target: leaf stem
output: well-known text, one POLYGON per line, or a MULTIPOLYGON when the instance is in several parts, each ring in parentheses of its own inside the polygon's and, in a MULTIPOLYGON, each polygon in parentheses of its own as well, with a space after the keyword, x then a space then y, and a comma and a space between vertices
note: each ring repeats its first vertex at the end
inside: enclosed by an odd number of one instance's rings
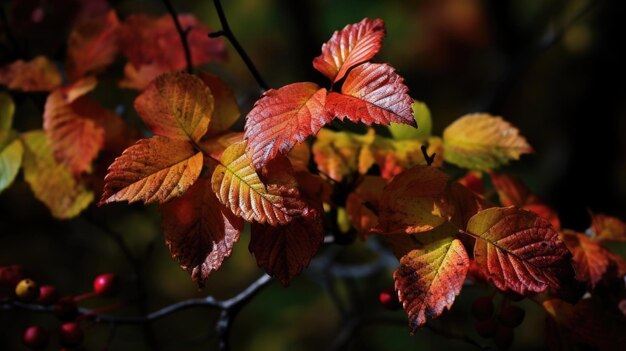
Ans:
POLYGON ((231 29, 228 22, 221 3, 221 0, 213 0, 222 29, 218 31, 209 34, 210 37, 215 38, 221 36, 226 37, 231 43, 255 79, 257 83, 263 92, 269 89, 268 85, 262 77, 252 61, 246 52, 240 44, 231 29))
POLYGON ((173 6, 170 0, 162 0, 169 13, 173 20, 176 28, 178 32, 184 52, 187 65, 187 71, 189 74, 193 74, 193 65, 190 47, 189 48, 188 37, 189 29, 183 29, 179 20, 178 15, 173 6))

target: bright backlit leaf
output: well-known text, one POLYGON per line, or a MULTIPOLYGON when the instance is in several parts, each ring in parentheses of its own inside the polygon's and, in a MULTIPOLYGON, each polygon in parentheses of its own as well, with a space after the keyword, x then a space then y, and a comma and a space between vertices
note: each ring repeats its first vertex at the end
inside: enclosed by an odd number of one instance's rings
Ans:
POLYGON ((272 89, 265 92, 255 105, 246 118, 245 134, 254 164, 257 169, 261 168, 270 160, 280 154, 285 155, 297 144, 303 142, 308 136, 317 134, 321 127, 329 122, 333 117, 327 113, 324 107, 326 99, 326 90, 313 83, 301 83, 289 84, 277 90, 272 89))
POLYGON ((379 208, 379 223, 375 230, 384 234, 396 234, 400 233, 413 234, 428 231, 448 221, 453 212, 446 200, 445 193, 449 177, 437 168, 431 167, 417 166, 398 175, 384 188, 379 208))
POLYGON ((430 319, 438 317, 445 309, 450 309, 456 297, 460 292, 469 267, 469 258, 460 240, 449 237, 428 244, 420 248, 411 251, 401 258, 399 267, 394 273, 395 287, 398 292, 398 296, 408 316, 411 334, 413 334, 430 319))
POLYGON ((203 165, 203 156, 201 152, 197 152, 189 142, 160 136, 155 136, 148 139, 142 139, 124 151, 111 165, 105 178, 105 186, 99 205, 119 201, 126 201, 130 203, 141 201, 147 204, 155 202, 163 203, 173 198, 181 196, 198 178, 203 165))
POLYGON ((230 256, 234 245, 238 241, 243 225, 242 219, 237 217, 219 202, 211 188, 211 184, 209 179, 200 178, 183 196, 174 199, 162 205, 162 224, 166 243, 170 250, 172 257, 178 261, 182 268, 191 274, 192 279, 202 286, 209 274, 218 269, 226 257, 230 256))
POLYGON ((173 139, 198 141, 207 132, 214 106, 214 99, 208 87, 198 78, 186 73, 168 73, 157 77, 135 101, 135 108, 144 121, 154 133, 163 136, 173 139))
POLYGON ((370 129, 367 134, 361 135, 348 132, 335 132, 328 129, 321 129, 313 146, 314 159, 321 174, 329 177, 335 181, 340 181, 354 173, 365 174, 374 163, 374 157, 370 148, 375 138, 374 131, 370 129))
POLYGON ((385 35, 385 29, 384 22, 380 19, 371 20, 366 18, 358 23, 348 25, 341 30, 334 32, 330 40, 322 45, 322 54, 313 60, 313 66, 320 72, 334 82, 341 80, 349 69, 372 58, 377 54, 381 47, 382 41, 385 35))
POLYGON ((432 128, 432 120, 430 111, 425 103, 415 100, 411 105, 413 116, 419 129, 403 124, 393 123, 389 126, 389 130, 394 140, 411 140, 419 138, 423 138, 431 136, 432 128))
POLYGON ((294 215, 299 214, 300 209, 290 207, 290 201, 298 195, 294 178, 287 174, 282 174, 283 178, 277 182, 264 184, 253 166, 251 160, 246 153, 247 141, 230 145, 222 154, 220 163, 213 173, 211 182, 213 190, 222 204, 228 207, 234 214, 243 218, 248 221, 255 221, 261 223, 267 223, 273 226, 290 222, 294 215))
POLYGON ((93 201, 94 194, 86 189, 83 185, 78 183, 65 165, 56 162, 44 131, 32 131, 23 134, 21 138, 24 144, 24 159, 23 163, 25 180, 30 186, 36 198, 43 202, 50 210, 53 216, 59 219, 68 219, 77 215, 93 201))
POLYGON ((417 127, 411 108, 412 100, 408 93, 408 89, 404 84, 404 79, 396 73, 394 68, 386 64, 365 63, 351 70, 341 88, 341 94, 332 92, 327 95, 326 106, 331 115, 342 120, 346 118, 354 122, 359 122, 369 125, 374 124, 388 125, 392 122, 405 124, 417 127))
POLYGON ((0 130, 0 193, 10 186, 13 182, 22 164, 22 160, 24 149, 22 143, 19 138, 16 138, 14 133, 0 130))
POLYGON ((66 66, 70 79, 74 80, 84 76, 89 73, 99 73, 114 61, 118 51, 117 32, 119 25, 119 20, 114 10, 111 10, 96 17, 92 16, 83 18, 71 32, 68 41, 67 62, 66 66))
POLYGON ((0 68, 0 85, 6 85, 9 89, 28 92, 43 91, 49 91, 60 85, 62 80, 61 75, 56 65, 44 56, 38 56, 30 61, 19 60, 0 68))
POLYGON ((544 291, 549 287, 559 288, 558 277, 561 271, 563 261, 568 257, 569 253, 565 245, 559 238, 558 234, 548 221, 531 212, 512 207, 505 208, 490 208, 479 212, 470 219, 467 225, 467 231, 477 238, 474 249, 474 259, 484 272, 499 290, 510 290, 522 295, 533 292, 540 293, 544 291))
POLYGON ((520 135, 518 129, 500 117, 495 117, 488 114, 470 114, 460 118, 447 127, 443 132, 444 152, 445 160, 458 166, 475 170, 490 170, 506 164, 511 160, 517 160, 523 154, 532 153, 532 149, 524 137, 520 135))

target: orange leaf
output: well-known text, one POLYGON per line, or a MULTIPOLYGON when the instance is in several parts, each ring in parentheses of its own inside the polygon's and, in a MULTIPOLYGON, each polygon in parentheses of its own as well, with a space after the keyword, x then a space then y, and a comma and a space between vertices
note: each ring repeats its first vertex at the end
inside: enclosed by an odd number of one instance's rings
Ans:
POLYGON ((568 231, 564 231, 561 236, 567 247, 573 255, 572 259, 576 273, 576 279, 582 282, 588 283, 593 289, 599 281, 600 281, 607 270, 609 264, 609 260, 607 256, 607 250, 598 243, 592 240, 584 234, 568 231))
POLYGON ((371 229, 377 226, 378 222, 378 217, 369 207, 379 208, 379 202, 383 194, 383 189, 387 184, 382 178, 373 176, 365 176, 363 180, 353 192, 348 195, 346 202, 346 209, 350 222, 354 228, 358 231, 362 238, 365 238, 371 229))
POLYGON ((157 77, 162 74, 169 71, 155 64, 143 65, 137 68, 130 63, 126 63, 124 67, 124 79, 119 82, 119 86, 123 88, 143 90, 157 77))
MULTIPOLYGON (((126 18, 120 27, 119 31, 120 49, 134 67, 140 70, 143 65, 155 65, 163 68, 163 72, 180 70, 186 67, 186 62, 180 38, 173 21, 169 15, 164 15, 158 18, 141 14, 142 15, 132 15, 126 18)), ((193 15, 179 15, 178 18, 183 29, 189 28, 187 38, 191 52, 193 64, 200 65, 215 61, 221 61, 226 58, 225 43, 220 39, 208 38, 209 29, 198 21, 193 15)))
POLYGON ((385 29, 384 22, 380 19, 371 20, 367 18, 358 23, 348 25, 341 30, 334 32, 330 40, 322 45, 322 54, 313 60, 313 66, 320 72, 334 82, 341 80, 349 69, 363 62, 367 61, 376 55, 380 49, 382 41, 385 35, 385 29))
POLYGON ((209 88, 214 98, 215 108, 214 106, 213 115, 209 127, 209 133, 217 133, 227 131, 239 118, 241 113, 240 112, 234 92, 223 80, 216 76, 205 72, 200 72, 199 77, 209 88))
POLYGON ((434 167, 417 166, 402 173, 395 177, 384 189, 379 208, 379 224, 374 230, 386 234, 403 233, 412 234, 428 231, 448 221, 452 210, 446 202, 445 193, 449 178, 446 174, 434 167))
POLYGON ((0 84, 5 85, 12 90, 18 90, 27 92, 40 91, 49 91, 60 85, 62 80, 61 75, 55 64, 43 56, 38 56, 30 61, 19 60, 0 68, 0 84))
POLYGON ((356 172, 360 174, 366 174, 369 169, 374 163, 374 158, 370 146, 374 140, 375 136, 373 129, 368 130, 368 134, 362 135, 346 132, 335 132, 328 129, 321 129, 313 146, 314 159, 320 172, 324 175, 329 177, 333 180, 338 182, 351 175, 356 172))
POLYGON ((431 166, 440 167, 443 165, 443 157, 441 156, 443 151, 441 139, 437 137, 433 137, 422 139, 394 140, 381 137, 377 137, 372 146, 372 152, 381 171, 382 178, 388 180, 408 169, 418 165, 428 165, 421 150, 421 145, 428 145, 427 152, 430 155, 436 154, 435 160, 431 166))
POLYGON ((163 203, 173 198, 181 196, 198 178, 203 164, 203 156, 201 152, 197 152, 189 142, 157 136, 147 139, 142 139, 124 151, 111 165, 105 178, 105 186, 99 205, 119 201, 127 201, 131 203, 142 200, 145 204, 156 202, 163 203))
POLYGON ((450 309, 456 297, 460 292, 468 270, 470 260, 460 240, 449 237, 428 244, 419 249, 412 250, 400 259, 400 267, 394 273, 395 287, 398 292, 399 299, 408 315, 411 334, 415 333, 418 328, 426 324, 428 318, 436 318, 446 309, 450 309))
MULTIPOLYGON (((201 150, 210 156, 214 159, 219 159, 226 148, 233 144, 241 142, 243 139, 243 132, 227 132, 215 135, 205 136, 199 143, 201 150)), ((210 158, 208 158, 204 161, 215 162, 210 158)))
POLYGON ((504 291, 511 290, 521 295, 531 292, 541 293, 549 287, 558 288, 559 284, 558 276, 561 272, 562 264, 568 257, 569 253, 566 247, 548 221, 531 212, 512 207, 505 208, 490 208, 479 212, 470 219, 467 225, 467 231, 475 237, 474 258, 477 263, 497 288, 504 291))
POLYGON ((522 206, 528 203, 532 200, 533 196, 529 188, 518 178, 505 174, 499 174, 494 172, 490 172, 490 176, 494 187, 498 194, 500 202, 502 206, 522 206))
POLYGON ((239 239, 240 233, 243 227, 243 220, 233 215, 231 211, 219 203, 211 188, 210 180, 201 177, 184 195, 162 205, 162 223, 166 243, 170 250, 172 257, 180 263, 181 267, 190 273, 193 280, 202 286, 210 273, 218 269, 226 257, 230 256, 234 245, 239 239))
POLYGON ((451 222, 458 228, 465 228, 470 218, 482 210, 492 206, 483 198, 470 190, 466 187, 457 182, 450 184, 448 195, 448 202, 454 209, 454 214, 452 217, 451 222))
POLYGON ((118 51, 117 34, 117 30, 119 26, 119 20, 114 10, 111 10, 106 13, 96 17, 86 17, 76 26, 70 34, 68 41, 67 61, 66 65, 69 77, 73 80, 77 79, 89 73, 97 73, 101 71, 114 61, 118 51))
POLYGON ((207 132, 214 106, 214 100, 210 90, 199 78, 186 73, 168 73, 160 76, 148 86, 148 88, 137 97, 134 104, 135 108, 144 121, 154 133, 163 136, 173 139, 197 141, 207 132))
POLYGON ((592 214, 592 229, 594 234, 594 238, 598 240, 605 241, 626 241, 626 223, 615 217, 610 216, 603 214, 592 214))
POLYGON ((82 96, 95 87, 96 81, 92 78, 86 78, 71 85, 54 90, 48 97, 45 105, 43 126, 57 161, 66 164, 75 177, 88 170, 104 144, 105 130, 97 121, 98 116, 103 116, 109 113, 92 100, 82 96))
POLYGON ((262 168, 270 160, 280 154, 285 155, 298 143, 303 142, 308 136, 317 134, 321 127, 333 119, 324 108, 326 96, 326 88, 320 88, 316 83, 301 82, 288 85, 277 90, 271 89, 265 92, 262 97, 258 100, 246 118, 245 134, 251 154, 255 168, 262 168))
POLYGON ((318 250, 323 241, 324 235, 323 224, 321 216, 321 202, 317 206, 308 208, 307 215, 296 218, 286 225, 272 226, 268 224, 252 223, 251 238, 249 246, 249 251, 254 254, 258 265, 263 268, 270 275, 278 278, 283 286, 287 286, 292 279, 308 266, 311 260, 318 250))
POLYGON ((332 92, 326 97, 326 106, 331 115, 342 119, 347 118, 354 122, 359 122, 369 125, 373 123, 385 125, 389 125, 391 122, 402 123, 417 127, 411 107, 413 100, 408 94, 408 88, 403 84, 404 79, 396 73, 394 68, 386 64, 365 63, 351 70, 342 86, 341 94, 332 92))
POLYGON ((557 212, 548 206, 540 203, 533 203, 522 206, 523 209, 533 212, 539 216, 549 221, 555 229, 560 230, 561 228, 560 220, 558 216, 557 212))
POLYGON ((248 142, 244 141, 229 146, 222 154, 220 163, 212 174, 212 187, 221 203, 228 207, 234 214, 243 218, 248 221, 256 221, 260 223, 267 223, 273 226, 290 222, 293 217, 300 214, 301 209, 293 207, 291 201, 298 197, 297 184, 291 175, 285 170, 280 170, 270 175, 274 178, 264 184, 253 167, 250 159, 245 152, 248 142))

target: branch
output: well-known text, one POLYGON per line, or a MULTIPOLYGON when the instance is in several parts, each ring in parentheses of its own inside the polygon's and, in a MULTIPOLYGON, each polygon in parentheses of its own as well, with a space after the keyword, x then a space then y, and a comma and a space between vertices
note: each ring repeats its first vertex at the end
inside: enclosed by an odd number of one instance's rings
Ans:
POLYGON ((433 155, 428 155, 428 153, 427 151, 428 145, 424 144, 422 145, 421 145, 420 149, 426 162, 428 166, 431 166, 433 163, 435 159, 436 153, 431 154, 433 155))
POLYGON ((209 33, 209 37, 214 38, 222 36, 226 37, 231 43, 255 79, 262 91, 268 90, 269 88, 250 58, 245 51, 236 38, 229 25, 220 0, 213 0, 222 28, 220 31, 209 33))
POLYGON ((188 34, 188 29, 183 29, 181 25, 177 14, 173 6, 169 0, 162 0, 164 5, 165 5, 173 20, 176 28, 180 37, 181 43, 183 47, 186 61, 187 63, 187 71, 189 74, 193 74, 193 65, 190 48, 188 42, 187 38, 188 34))

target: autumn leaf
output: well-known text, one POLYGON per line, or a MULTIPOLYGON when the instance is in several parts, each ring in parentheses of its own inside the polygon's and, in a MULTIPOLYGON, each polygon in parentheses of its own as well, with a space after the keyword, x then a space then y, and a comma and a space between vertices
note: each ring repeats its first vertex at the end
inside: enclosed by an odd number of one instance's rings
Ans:
POLYGON ((468 171, 465 175, 457 180, 457 182, 464 186, 473 192, 479 195, 484 195, 485 191, 485 186, 482 172, 472 171, 468 171))
POLYGON ((342 79, 349 69, 363 62, 367 61, 376 55, 382 46, 382 41, 385 35, 385 29, 384 22, 380 19, 371 20, 366 18, 358 23, 348 25, 341 30, 334 32, 330 40, 322 45, 322 54, 313 60, 313 66, 332 81, 336 82, 342 79))
POLYGON ((94 195, 81 184, 77 183, 70 171, 62 164, 57 163, 52 153, 47 137, 43 131, 33 131, 22 134, 21 139, 24 145, 24 178, 31 188, 35 196, 49 208, 53 216, 59 219, 66 219, 74 217, 87 207, 93 200, 94 195))
POLYGON ((86 78, 71 85, 55 89, 47 98, 44 110, 44 119, 43 126, 57 161, 66 165, 72 172, 76 176, 88 170, 104 144, 104 128, 98 124, 96 116, 108 113, 95 102, 82 96, 95 87, 96 81, 92 78, 86 78))
POLYGON ((308 215, 294 218, 289 224, 274 226, 268 224, 252 223, 251 238, 248 250, 255 256, 258 265, 264 269, 268 274, 279 279, 283 286, 287 286, 293 278, 299 274, 309 263, 318 250, 324 239, 324 230, 321 215, 321 202, 318 206, 307 209, 308 215))
POLYGON ((154 133, 172 139, 198 141, 207 132, 214 106, 214 100, 210 90, 199 78, 186 73, 168 73, 160 76, 148 86, 148 88, 137 97, 134 104, 135 108, 144 121, 154 133))
POLYGON ((592 219, 592 230, 594 234, 594 238, 601 241, 626 241, 626 223, 617 218, 603 214, 597 214, 591 213, 592 219))
MULTIPOLYGON (((186 67, 186 61, 184 51, 177 31, 174 22, 169 14, 158 17, 154 17, 142 14, 135 14, 127 17, 119 28, 119 41, 120 49, 134 67, 140 70, 143 65, 154 65, 159 67, 162 73, 180 70, 186 67)), ((193 15, 179 15, 178 18, 182 28, 188 28, 187 39, 191 52, 191 57, 194 65, 202 65, 214 61, 223 61, 226 57, 226 52, 223 40, 219 39, 209 38, 208 34, 211 30, 198 21, 193 15)))
POLYGON ((398 175, 384 188, 379 207, 379 223, 375 230, 384 234, 404 233, 411 234, 428 231, 448 221, 452 213, 452 209, 446 202, 445 193, 449 178, 446 174, 434 167, 417 166, 398 175))
POLYGON ((9 89, 28 92, 43 91, 49 91, 60 85, 62 80, 61 75, 55 64, 43 56, 38 56, 30 61, 19 60, 0 68, 0 85, 6 85, 9 89))
POLYGON ((202 286, 209 275, 220 267, 224 259, 230 255, 243 227, 243 221, 220 203, 213 192, 209 179, 200 178, 184 195, 162 205, 162 223, 166 244, 170 250, 172 257, 178 261, 182 268, 191 274, 192 279, 202 286))
POLYGON ((392 123, 388 128, 391 135, 394 140, 406 140, 423 139, 431 136, 432 128, 432 119, 430 111, 426 104, 415 99, 411 105, 414 120, 419 127, 418 129, 402 124, 392 123))
POLYGON ((130 203, 141 201, 147 204, 155 202, 163 203, 173 198, 181 196, 198 178, 203 165, 203 156, 201 152, 197 152, 189 142, 160 136, 155 136, 148 139, 142 139, 124 151, 109 167, 102 196, 99 205, 119 201, 126 201, 130 203))
POLYGON ((483 113, 465 115, 454 122, 445 129, 443 134, 444 152, 445 160, 458 166, 474 170, 490 170, 506 164, 511 160, 517 160, 523 154, 531 153, 532 149, 525 139, 519 133, 518 129, 500 117, 496 117, 483 113))
POLYGON ((395 140, 382 137, 377 137, 372 145, 371 149, 377 164, 379 166, 382 177, 388 180, 408 169, 418 165, 428 165, 421 150, 422 145, 427 145, 427 153, 430 155, 436 154, 434 161, 431 166, 440 168, 443 164, 443 158, 441 157, 443 150, 441 139, 437 137, 413 140, 395 140))
POLYGON ((211 120, 209 126, 209 133, 214 134, 227 131, 239 118, 241 113, 233 90, 221 79, 217 76, 204 72, 200 72, 199 77, 209 88, 214 99, 214 108, 211 120))
POLYGON ((453 215, 451 221, 458 228, 466 228, 468 221, 476 214, 486 208, 493 207, 481 196, 476 194, 458 182, 450 183, 447 196, 448 197, 447 201, 453 209, 453 215))
POLYGON ((15 110, 15 104, 11 96, 4 92, 0 92, 0 132, 10 130, 12 126, 13 122, 13 118, 15 110))
POLYGON ((248 221, 255 221, 261 223, 267 223, 273 226, 290 222, 294 215, 299 214, 300 209, 290 208, 289 203, 291 199, 297 195, 297 189, 292 185, 296 182, 289 174, 282 174, 283 178, 275 183, 264 184, 252 165, 252 162, 245 151, 248 143, 244 141, 230 146, 222 153, 220 163, 213 173, 211 182, 213 190, 222 204, 228 207, 234 214, 243 218, 248 221))
POLYGON ((362 181, 353 192, 348 195, 346 202, 346 209, 350 223, 359 233, 362 238, 366 237, 370 230, 378 225, 378 216, 372 211, 370 207, 379 208, 379 202, 382 196, 384 187, 386 186, 386 182, 382 178, 373 176, 365 176, 362 181))
POLYGON ((331 92, 326 97, 326 107, 331 115, 342 120, 346 118, 354 122, 359 122, 369 125, 373 123, 384 125, 388 125, 392 122, 405 124, 417 127, 411 108, 412 100, 408 93, 408 88, 403 84, 404 79, 396 73, 394 68, 386 64, 365 63, 349 71, 340 93, 331 92))
POLYGON ((521 295, 532 292, 541 293, 549 287, 557 288, 559 284, 558 276, 561 272, 561 265, 567 258, 569 253, 566 247, 548 221, 531 212, 512 207, 505 208, 490 208, 479 212, 470 219, 467 225, 467 232, 476 238, 474 250, 474 258, 477 263, 497 288, 504 291, 508 289, 521 295))
POLYGON ((297 144, 303 142, 308 136, 317 134, 321 127, 329 122, 332 118, 324 108, 326 99, 326 88, 320 88, 316 83, 301 82, 288 85, 277 90, 271 89, 265 92, 262 97, 258 100, 246 118, 245 134, 251 154, 255 168, 262 168, 270 160, 280 154, 285 155, 297 144))
POLYGON ((285 156, 289 159, 295 170, 308 171, 312 151, 310 146, 306 143, 302 143, 295 145, 293 149, 285 156))
POLYGON ((505 174, 501 174, 494 172, 489 172, 493 185, 498 194, 500 202, 502 206, 523 206, 523 205, 534 201, 533 196, 529 188, 518 178, 505 174))
POLYGON ((360 174, 365 174, 374 163, 374 157, 371 151, 370 146, 375 138, 375 133, 371 128, 367 134, 363 135, 347 132, 336 132, 326 129, 321 129, 317 135, 317 138, 313 145, 313 149, 314 159, 321 174, 329 177, 333 180, 338 182, 351 175, 356 172, 360 174))
POLYGON ((124 78, 119 83, 119 87, 130 89, 143 90, 156 78, 160 75, 167 72, 167 71, 155 64, 143 65, 137 68, 129 62, 124 65, 124 78))
POLYGON ((577 280, 589 284, 593 289, 599 281, 600 281, 607 270, 609 264, 609 260, 607 254, 607 250, 598 243, 590 239, 586 235, 570 231, 564 231, 560 236, 573 256, 572 259, 575 269, 577 280))
POLYGON ((16 138, 14 132, 0 130, 0 193, 10 186, 13 182, 22 164, 22 160, 24 149, 22 143, 19 138, 16 138))
POLYGON ((456 297, 460 292, 469 267, 469 258, 460 240, 449 237, 428 244, 419 249, 412 250, 400 259, 400 266, 394 273, 395 287, 398 292, 399 299, 408 316, 411 334, 415 333, 417 329, 425 324, 429 318, 436 318, 446 309, 450 309, 456 297))
POLYGON ((90 16, 82 19, 71 32, 68 41, 67 61, 66 64, 68 75, 72 81, 78 79, 89 73, 99 73, 114 61, 118 51, 117 32, 120 23, 114 10, 111 10, 106 13, 96 16, 90 16))
POLYGON ((220 159, 223 152, 230 146, 243 140, 243 132, 227 132, 218 134, 205 136, 199 143, 201 150, 211 157, 205 158, 205 162, 214 163, 216 159, 220 159))

